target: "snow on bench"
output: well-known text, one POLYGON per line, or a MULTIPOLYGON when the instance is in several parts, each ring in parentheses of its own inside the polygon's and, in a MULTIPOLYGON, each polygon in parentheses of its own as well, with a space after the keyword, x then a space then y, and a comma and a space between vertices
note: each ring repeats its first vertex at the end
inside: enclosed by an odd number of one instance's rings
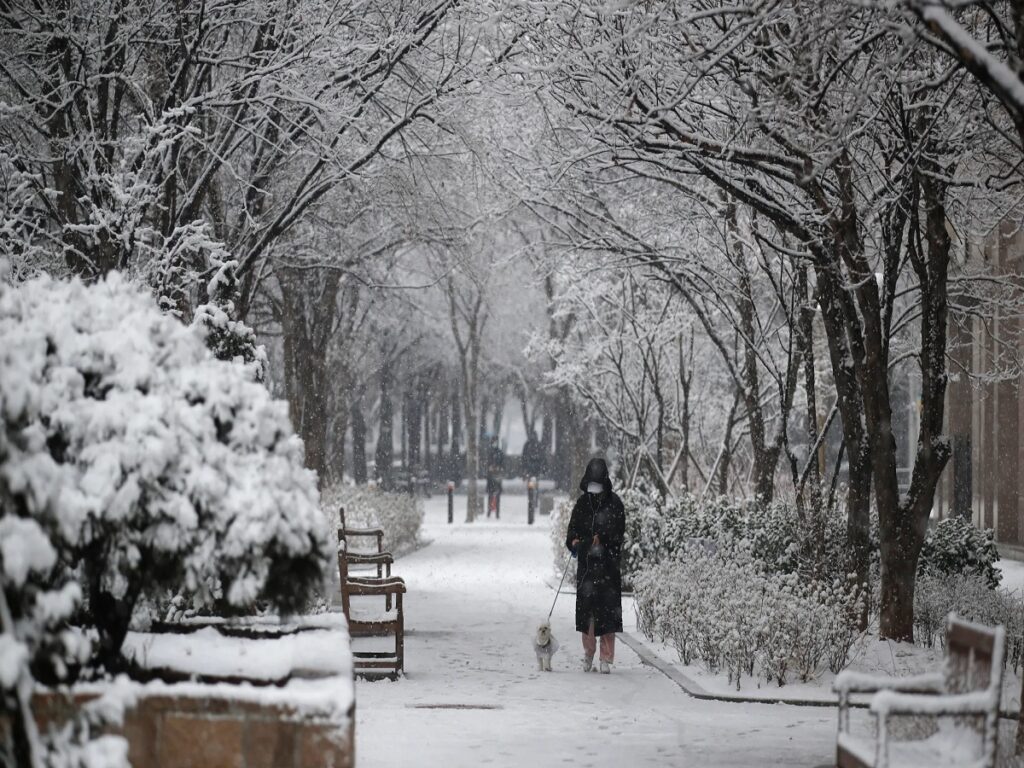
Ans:
POLYGON ((1001 627, 993 628, 961 620, 951 614, 947 621, 945 670, 941 673, 894 678, 845 672, 837 676, 833 685, 839 696, 839 726, 836 765, 841 768, 994 768, 1006 631, 1001 627), (869 706, 876 725, 874 738, 857 737, 849 732, 849 706, 851 693, 875 693, 869 706))
POLYGON ((394 651, 353 651, 355 673, 360 675, 385 674, 396 679, 404 670, 404 627, 403 596, 406 590, 403 579, 390 575, 390 561, 388 565, 387 575, 382 576, 378 566, 378 575, 374 577, 357 577, 349 573, 349 562, 366 563, 365 555, 356 556, 348 550, 348 530, 343 527, 338 529, 338 562, 343 612, 347 618, 350 636, 354 638, 395 636, 394 651), (352 605, 352 597, 374 598, 385 597, 383 610, 352 605))

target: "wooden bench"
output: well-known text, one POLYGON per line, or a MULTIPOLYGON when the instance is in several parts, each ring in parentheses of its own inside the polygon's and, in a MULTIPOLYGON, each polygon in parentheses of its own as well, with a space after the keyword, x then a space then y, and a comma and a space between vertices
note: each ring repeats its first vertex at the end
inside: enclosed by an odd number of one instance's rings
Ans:
POLYGON ((382 528, 378 527, 370 528, 352 528, 347 526, 344 506, 339 506, 339 519, 340 523, 339 532, 339 537, 344 535, 346 539, 350 539, 371 538, 376 539, 376 553, 384 553, 383 540, 384 532, 382 528))
POLYGON ((406 588, 403 579, 390 575, 390 564, 387 575, 374 577, 362 577, 350 575, 348 567, 350 559, 368 557, 347 552, 348 542, 339 529, 338 558, 342 608, 348 622, 350 637, 357 638, 395 636, 394 651, 353 651, 355 674, 364 676, 382 674, 396 679, 404 670, 404 622, 403 599, 406 588), (381 597, 385 598, 383 611, 371 609, 367 611, 353 610, 352 597, 381 597))
POLYGON ((1003 627, 993 628, 964 621, 950 615, 946 635, 946 660, 944 672, 904 678, 889 678, 846 672, 838 674, 833 685, 839 696, 839 727, 836 761, 837 768, 995 768, 999 705, 1002 686, 1005 634, 1003 627), (850 695, 872 693, 870 710, 875 719, 874 738, 851 735, 849 721, 850 695))
MULTIPOLYGON (((347 556, 346 561, 346 566, 370 566, 376 569, 376 579, 390 577, 394 559, 392 554, 383 550, 383 530, 379 528, 348 528, 346 524, 343 505, 339 510, 340 526, 337 531, 338 543, 365 538, 375 539, 375 552, 358 552, 346 547, 347 556)), ((392 600, 390 594, 386 599, 386 608, 390 611, 392 600)))

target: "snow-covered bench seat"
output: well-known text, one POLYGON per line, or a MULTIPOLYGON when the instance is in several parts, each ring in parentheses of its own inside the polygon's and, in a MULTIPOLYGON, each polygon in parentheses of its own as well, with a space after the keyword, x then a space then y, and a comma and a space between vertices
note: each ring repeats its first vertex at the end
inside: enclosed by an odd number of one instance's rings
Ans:
POLYGON ((847 671, 837 675, 833 686, 839 697, 839 725, 836 764, 839 768, 994 768, 1005 641, 1005 630, 966 622, 950 614, 947 625, 945 670, 939 673, 901 678, 890 678, 847 671), (851 734, 849 723, 850 696, 855 693, 874 693, 869 708, 875 719, 875 733, 872 739, 851 734), (899 728, 900 722, 912 724, 910 728, 899 728))
POLYGON ((403 579, 394 576, 372 577, 359 577, 350 575, 348 568, 351 555, 348 551, 348 542, 339 530, 338 557, 342 607, 348 621, 350 637, 357 638, 395 636, 394 651, 367 651, 353 650, 355 672, 362 675, 383 674, 396 677, 404 671, 404 617, 402 597, 406 590, 403 579), (382 604, 366 606, 362 601, 354 607, 351 600, 355 598, 385 598, 382 604))

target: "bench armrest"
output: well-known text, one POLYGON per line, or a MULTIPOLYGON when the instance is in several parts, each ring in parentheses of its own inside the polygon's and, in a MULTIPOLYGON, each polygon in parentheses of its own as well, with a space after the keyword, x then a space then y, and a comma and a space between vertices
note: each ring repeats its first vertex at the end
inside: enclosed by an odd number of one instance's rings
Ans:
POLYGON ((993 692, 984 690, 961 694, 935 695, 906 693, 888 690, 877 693, 872 699, 870 708, 873 713, 882 718, 894 715, 954 716, 961 715, 986 715, 998 709, 998 702, 993 700, 993 692))
POLYGON ((382 528, 376 527, 378 528, 346 528, 339 534, 342 538, 349 536, 374 536, 383 535, 384 533, 382 528))
POLYGON ((942 673, 930 673, 901 677, 890 677, 882 675, 871 675, 847 670, 838 674, 833 683, 833 691, 841 694, 860 693, 876 693, 880 691, 895 691, 909 693, 935 694, 944 692, 945 681, 942 673))

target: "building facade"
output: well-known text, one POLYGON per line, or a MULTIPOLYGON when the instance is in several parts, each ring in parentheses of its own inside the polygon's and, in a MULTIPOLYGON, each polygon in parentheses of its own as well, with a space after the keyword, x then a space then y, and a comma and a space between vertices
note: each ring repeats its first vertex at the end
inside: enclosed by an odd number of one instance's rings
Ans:
MULTIPOLYGON (((941 519, 956 514, 970 516, 977 526, 994 530, 997 542, 1013 546, 1024 546, 1024 474, 1021 470, 1024 459, 1024 389, 1020 381, 1021 318, 1012 301, 1005 305, 986 309, 965 320, 962 313, 949 323, 948 352, 949 379, 946 397, 946 433, 951 440, 952 456, 939 483, 933 517, 941 519)), ((982 246, 972 248, 971 259, 982 259, 991 265, 998 281, 1005 281, 1005 287, 993 283, 995 290, 1020 285, 1024 267, 1024 235, 1006 224, 982 246)), ((970 303, 951 292, 952 301, 971 307, 970 303)))

